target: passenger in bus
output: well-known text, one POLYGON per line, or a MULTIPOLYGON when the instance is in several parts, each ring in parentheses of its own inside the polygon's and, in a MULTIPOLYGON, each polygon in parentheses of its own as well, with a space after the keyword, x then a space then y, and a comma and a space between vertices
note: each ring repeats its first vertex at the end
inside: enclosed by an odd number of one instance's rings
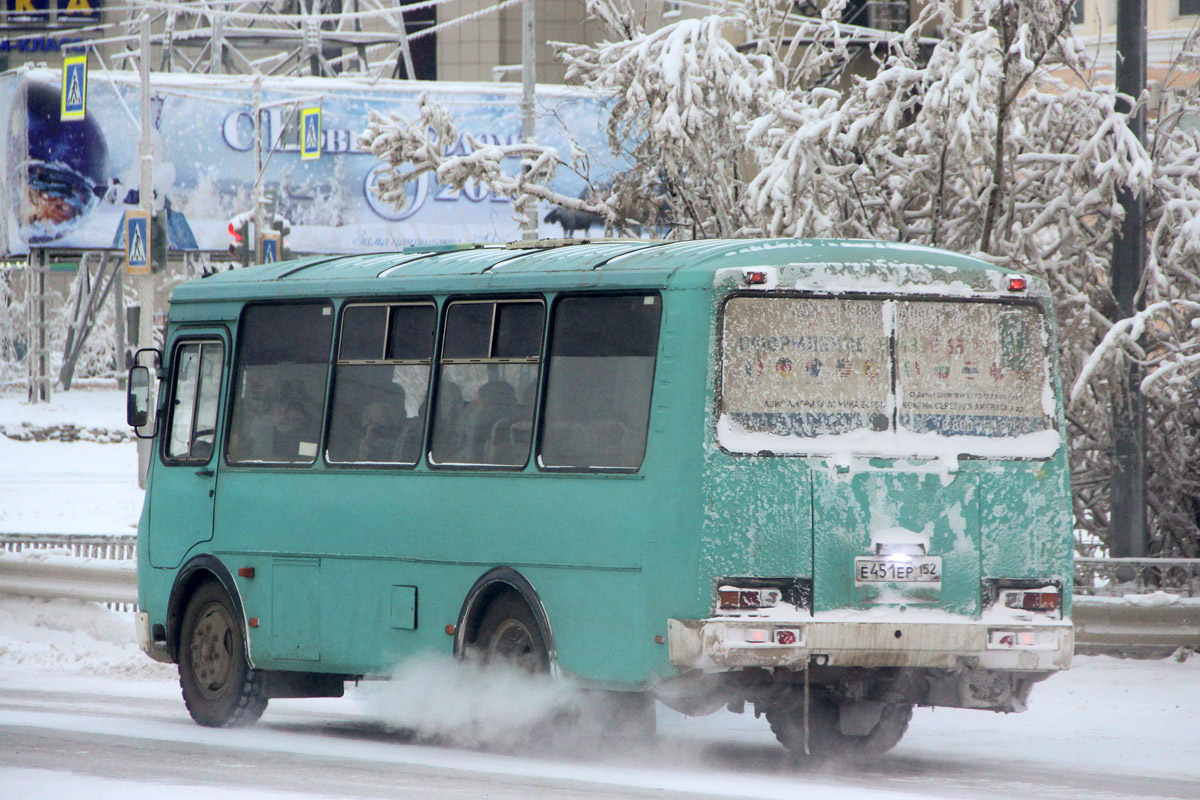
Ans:
POLYGON ((405 427, 398 441, 394 458, 396 462, 409 464, 417 462, 421 455, 422 436, 424 429, 424 425, 427 403, 423 400, 418 407, 416 416, 407 420, 405 427))
POLYGON ((409 421, 405 413, 405 394, 403 388, 389 382, 386 396, 369 403, 364 410, 362 420, 362 435, 358 449, 357 460, 361 462, 388 462, 394 460, 394 455, 403 437, 409 421))
POLYGON ((296 397, 282 399, 273 411, 270 444, 267 450, 269 460, 280 461, 291 461, 306 460, 315 455, 315 443, 312 443, 313 453, 305 452, 303 445, 311 442, 313 435, 313 416, 301 399, 296 397))

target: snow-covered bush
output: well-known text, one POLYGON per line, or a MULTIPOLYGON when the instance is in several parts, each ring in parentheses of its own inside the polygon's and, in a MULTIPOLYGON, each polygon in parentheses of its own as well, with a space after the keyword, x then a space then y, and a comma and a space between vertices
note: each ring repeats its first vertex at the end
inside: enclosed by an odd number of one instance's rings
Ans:
POLYGON ((618 212, 660 192, 659 210, 670 215, 675 237, 746 236, 857 237, 935 244, 1047 278, 1056 295, 1064 377, 1069 388, 1086 362, 1093 366, 1068 413, 1078 526, 1103 539, 1107 538, 1111 405, 1133 356, 1148 366, 1151 551, 1200 556, 1200 397, 1200 335, 1194 303, 1200 297, 1200 138, 1176 122, 1200 108, 1196 88, 1166 94, 1175 107, 1160 109, 1146 148, 1135 139, 1112 85, 1100 81, 1071 31, 1072 0, 978 0, 963 18, 951 0, 931 0, 903 33, 868 32, 839 23, 845 0, 834 0, 807 18, 784 0, 748 0, 650 31, 639 20, 635 0, 588 0, 589 12, 606 26, 606 42, 560 46, 569 79, 615 98, 608 127, 610 145, 631 167, 603 202, 561 196, 549 187, 559 154, 531 143, 448 158, 437 142, 454 141, 448 112, 427 102, 415 121, 373 116, 360 144, 389 165, 379 179, 381 199, 401 204, 406 182, 429 170, 451 185, 475 179, 503 196, 538 199, 604 214, 615 228, 628 221, 618 212), (1143 296, 1149 307, 1140 341, 1114 334, 1104 352, 1091 357, 1119 317, 1109 286, 1112 240, 1123 219, 1116 192, 1123 187, 1146 194, 1153 247, 1143 296), (504 157, 536 165, 526 176, 501 169, 504 157))
POLYGON ((0 390, 25 379, 25 358, 28 348, 25 329, 25 307, 23 302, 18 299, 15 283, 21 279, 19 270, 9 262, 0 266, 0 390))

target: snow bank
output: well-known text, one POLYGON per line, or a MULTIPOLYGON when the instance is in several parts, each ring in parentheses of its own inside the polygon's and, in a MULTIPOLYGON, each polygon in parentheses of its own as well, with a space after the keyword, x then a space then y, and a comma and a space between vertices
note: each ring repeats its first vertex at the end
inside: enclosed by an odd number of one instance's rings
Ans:
POLYGON ((35 671, 41 674, 96 675, 133 678, 169 678, 175 675, 175 667, 154 662, 140 652, 136 644, 132 612, 113 612, 98 604, 60 599, 53 600, 0 596, 0 673, 10 671, 35 671))

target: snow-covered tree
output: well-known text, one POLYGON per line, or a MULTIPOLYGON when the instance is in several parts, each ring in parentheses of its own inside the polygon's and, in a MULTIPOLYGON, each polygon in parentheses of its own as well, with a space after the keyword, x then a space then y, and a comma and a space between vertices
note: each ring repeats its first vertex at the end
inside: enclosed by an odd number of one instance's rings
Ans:
POLYGON ((669 216, 676 237, 743 236, 857 237, 939 245, 1047 278, 1056 295, 1066 386, 1089 364, 1068 414, 1079 526, 1106 539, 1111 405, 1131 357, 1145 361, 1150 409, 1152 551, 1199 555, 1200 541, 1199 354, 1196 301, 1200 301, 1200 139, 1177 122, 1199 107, 1195 89, 1170 95, 1178 107, 1160 109, 1147 148, 1136 140, 1113 86, 1101 81, 1070 30, 1074 0, 978 0, 967 17, 949 0, 930 0, 906 31, 891 35, 840 24, 844 0, 833 0, 808 17, 783 0, 746 0, 654 30, 645 29, 634 0, 588 0, 589 12, 606 26, 606 41, 560 47, 571 80, 613 98, 608 143, 630 166, 621 183, 586 200, 562 196, 550 189, 559 154, 533 143, 448 158, 439 142, 454 141, 448 112, 425 102, 416 121, 373 116, 360 142, 388 164, 380 180, 380 197, 401 204, 406 181, 432 170, 442 182, 481 181, 502 196, 539 199, 605 214, 618 227, 651 197, 656 211, 669 216), (1147 195, 1153 248, 1144 295, 1147 313, 1106 339, 1119 317, 1109 286, 1111 244, 1124 216, 1116 194, 1122 186, 1147 195), (536 166, 524 174, 501 166, 511 156, 536 166))

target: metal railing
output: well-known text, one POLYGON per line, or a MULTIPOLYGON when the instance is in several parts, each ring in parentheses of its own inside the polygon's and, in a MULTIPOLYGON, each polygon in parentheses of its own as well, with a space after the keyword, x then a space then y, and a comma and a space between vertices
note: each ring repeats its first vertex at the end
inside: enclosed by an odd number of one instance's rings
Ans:
POLYGON ((118 535, 68 534, 10 534, 0 534, 0 552, 8 552, 19 553, 29 551, 69 551, 75 558, 88 558, 114 560, 136 560, 136 550, 137 538, 135 534, 118 535))
POLYGON ((1174 558, 1115 558, 1075 557, 1075 595, 1108 596, 1112 597, 1133 594, 1146 594, 1160 591, 1185 597, 1200 597, 1200 559, 1174 558))
POLYGON ((29 597, 70 599, 102 603, 115 610, 135 610, 137 601, 136 535, 120 535, 0 534, 0 592, 29 597))

